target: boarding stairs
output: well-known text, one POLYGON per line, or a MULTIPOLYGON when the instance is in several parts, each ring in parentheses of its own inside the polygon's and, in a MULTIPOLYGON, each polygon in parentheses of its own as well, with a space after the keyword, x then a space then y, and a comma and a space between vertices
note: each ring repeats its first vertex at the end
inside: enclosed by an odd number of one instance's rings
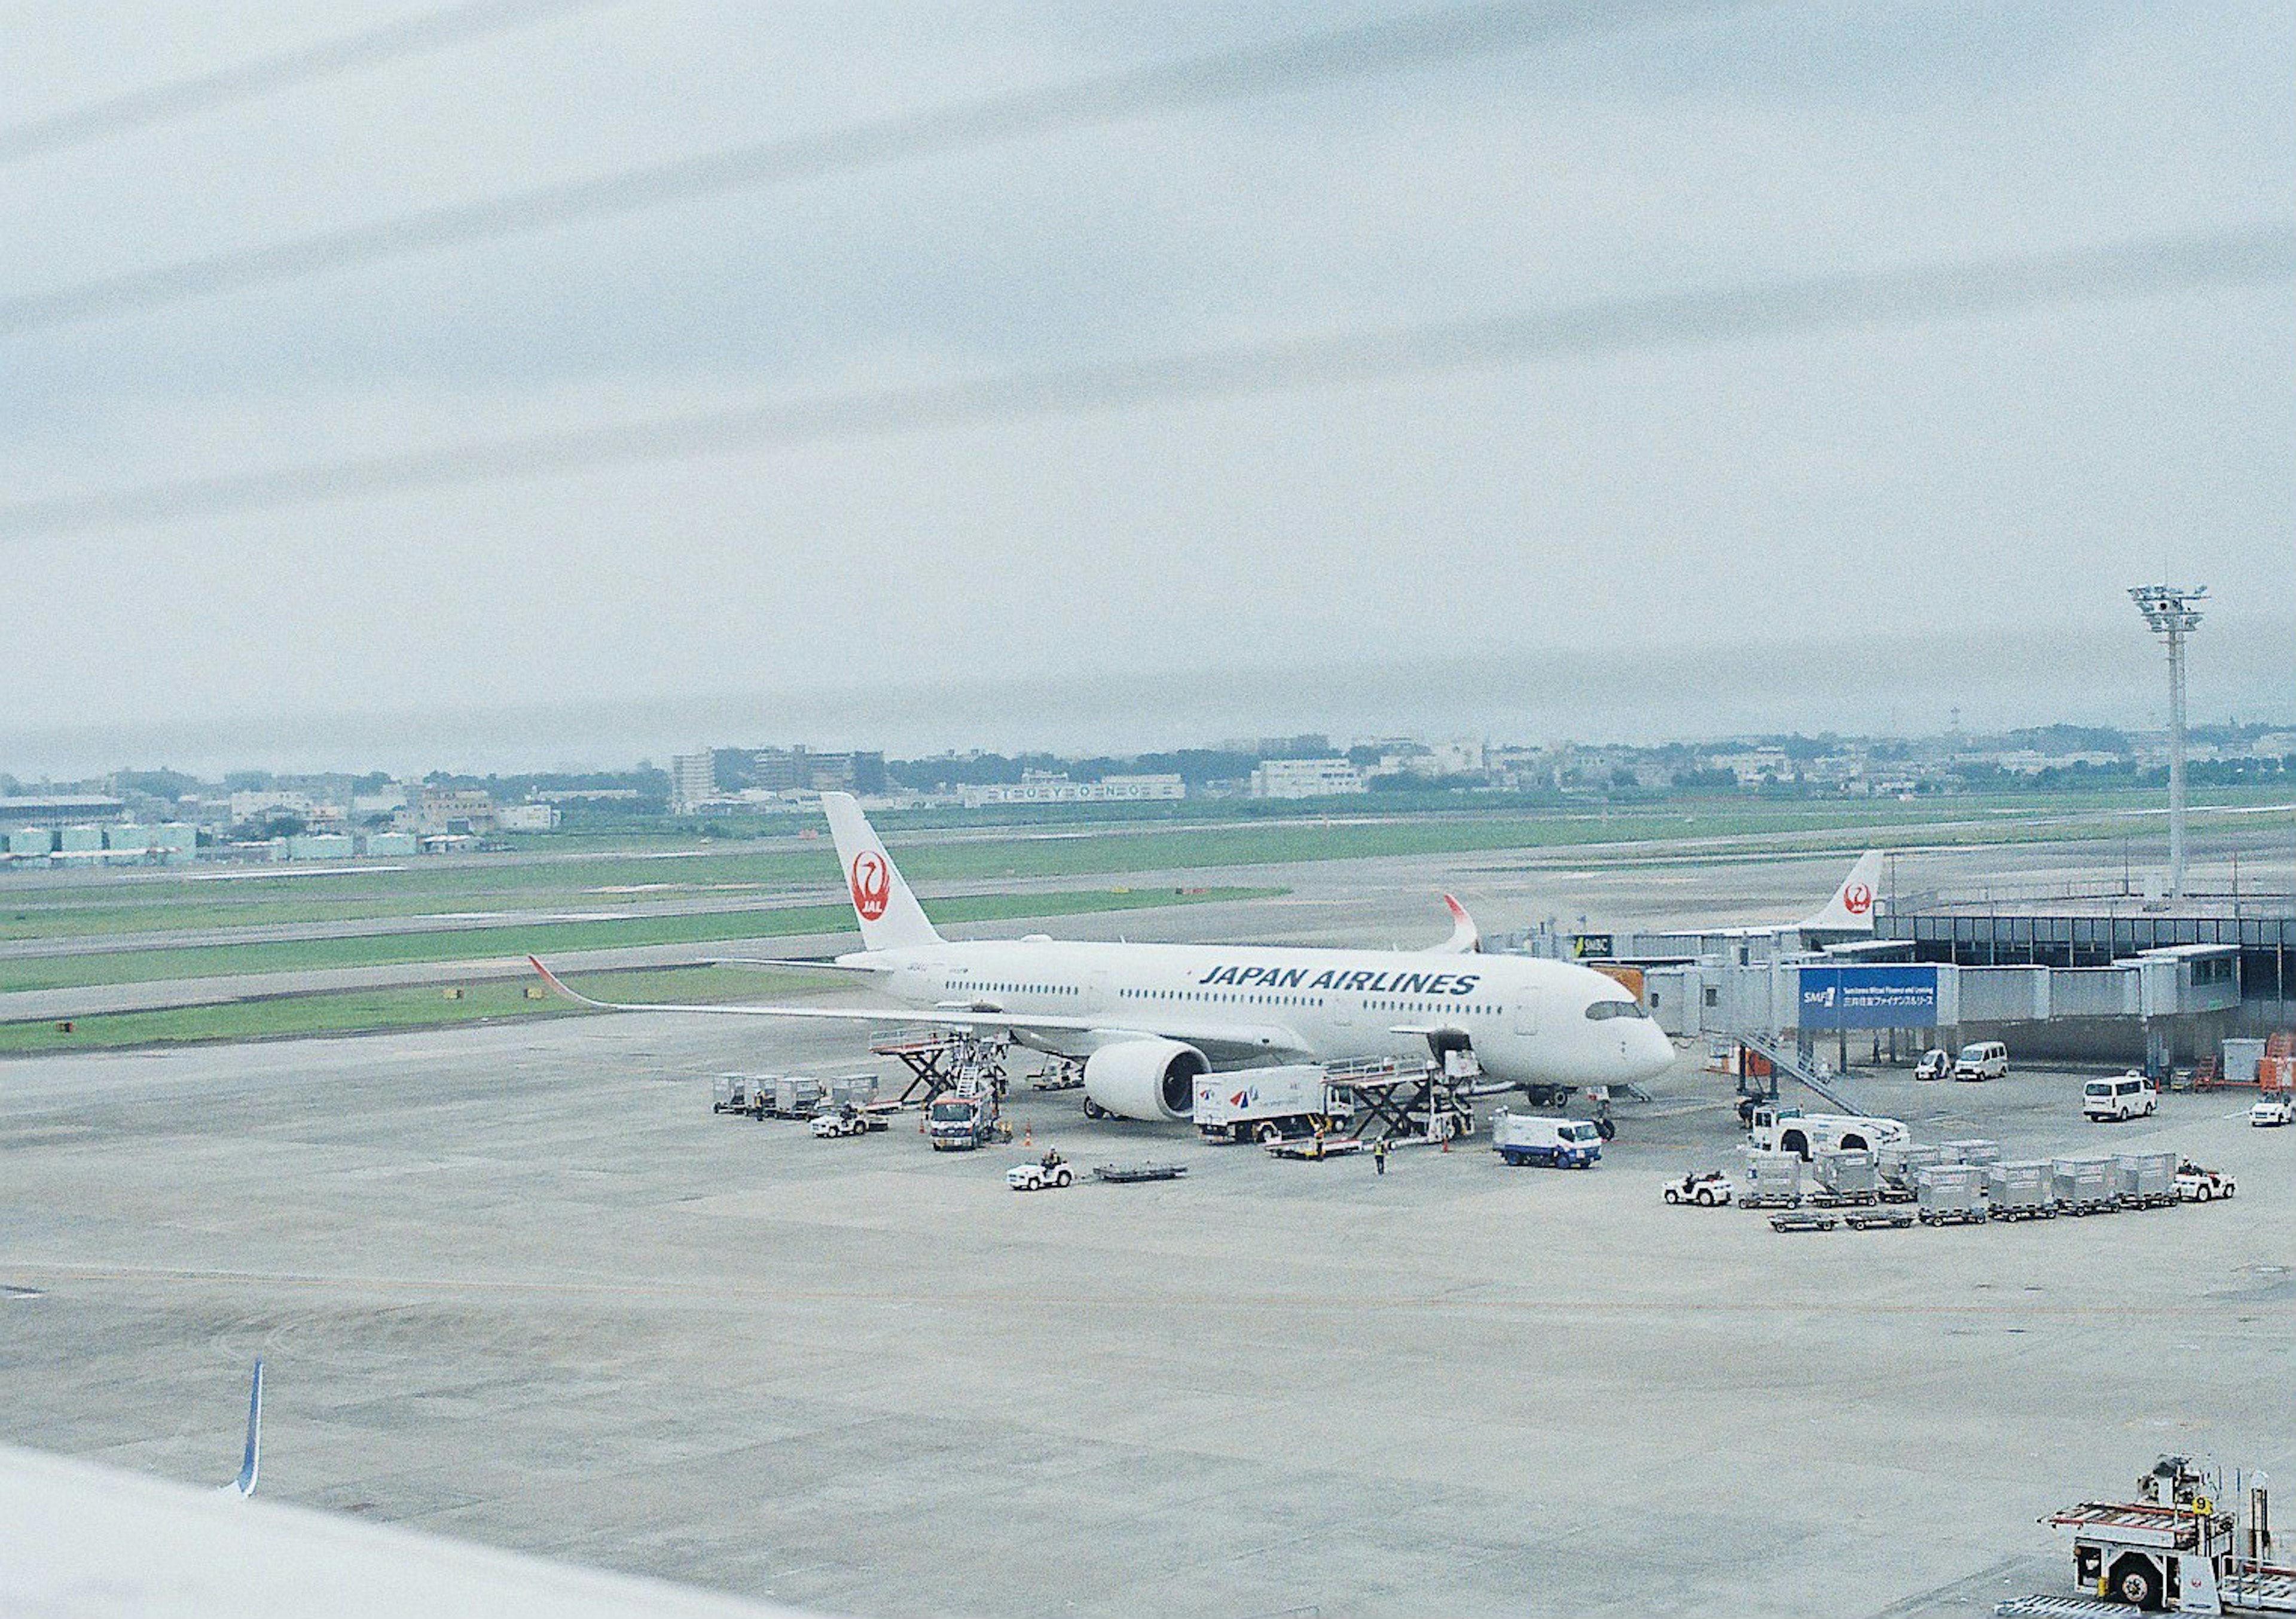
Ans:
POLYGON ((1793 1080, 1843 1114, 1863 1116, 1869 1111, 1838 1090, 1838 1076, 1827 1077, 1804 1063, 1796 1046, 1769 1036, 1750 1034, 1736 1036, 1739 1044, 1767 1059, 1775 1074, 1793 1080))

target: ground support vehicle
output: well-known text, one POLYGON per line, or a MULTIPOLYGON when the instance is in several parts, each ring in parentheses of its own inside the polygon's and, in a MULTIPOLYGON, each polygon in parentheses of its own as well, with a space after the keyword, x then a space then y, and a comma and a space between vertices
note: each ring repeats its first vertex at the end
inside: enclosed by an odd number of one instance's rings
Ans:
POLYGON ((1832 1214, 1815 1209, 1789 1209, 1772 1214, 1769 1222, 1773 1230, 1781 1233, 1799 1231, 1830 1231, 1836 1227, 1839 1219, 1832 1214))
POLYGON ((2135 1500, 2081 1502, 2042 1519, 2071 1543, 2075 1586, 2084 1594, 2080 1601, 2049 1596, 2022 1598, 1997 1605, 1996 1614, 2012 1619, 2056 1619, 2149 1610, 2193 1615, 2296 1615, 2296 1566, 2267 1562, 2271 1543, 2267 1488, 2259 1482, 2242 1499, 2182 1456, 2164 1456, 2137 1484, 2135 1500))
POLYGON ((1127 1184, 1171 1181, 1184 1177, 1187 1173, 1186 1166, 1149 1163, 1134 1165, 1106 1165, 1096 1166, 1093 1172, 1095 1178, 1106 1183, 1127 1184))
POLYGON ((1057 1092, 1081 1089, 1084 1083, 1083 1063, 1073 1059, 1058 1059, 1051 1060, 1036 1074, 1029 1076, 1030 1090, 1040 1092, 1057 1092))
POLYGON ((1493 1147, 1505 1163, 1512 1166, 1534 1166, 1583 1169, 1592 1167, 1601 1158, 1602 1141, 1595 1123, 1501 1111, 1494 1114, 1491 1123, 1493 1147))
POLYGON ((2120 1208, 2120 1184, 2116 1163, 2112 1157, 2070 1157, 2054 1160, 2052 1166, 2053 1198, 2061 1212, 2075 1215, 2115 1212, 2120 1208))
POLYGON ((920 1100, 929 1103, 946 1091, 952 1091, 969 1082, 985 1085, 1001 1098, 1007 1083, 1004 1065, 1009 1042, 1006 1036, 929 1027, 906 1029, 870 1047, 871 1055, 895 1059, 909 1070, 912 1076, 898 1100, 905 1104, 920 1100))
POLYGON ((818 1114, 812 1122, 812 1134, 818 1139, 837 1139, 858 1137, 873 1132, 884 1132, 890 1128, 890 1119, 882 1113, 848 1105, 818 1114))
POLYGON ((1352 1111, 1351 1100, 1345 1094, 1335 1096, 1324 1065, 1306 1064, 1207 1073, 1197 1076, 1193 1117, 1198 1130, 1208 1141, 1269 1142, 1332 1132, 1352 1111))
POLYGON ((1915 1066, 1913 1075, 1916 1081, 1928 1082, 1944 1080, 1951 1071, 1952 1059, 1950 1053, 1940 1048, 1933 1048, 1924 1052, 1915 1066))
POLYGON ((2232 1198, 2237 1190, 2234 1177, 2222 1172, 2202 1166, 2187 1160, 2179 1162, 2176 1172, 2175 1180, 2180 1199, 2186 1202, 2209 1202, 2232 1198))
POLYGON ((1767 1152, 1748 1149, 1746 1154, 1748 1187, 1740 1200, 1741 1206, 1751 1209, 1792 1207, 1800 1202, 1804 1162, 1797 1153, 1767 1152))
POLYGON ((1917 1222, 1914 1210, 1900 1206, 1856 1208, 1842 1215, 1844 1225, 1856 1231, 1910 1229, 1917 1222))
POLYGON ((2009 1067, 2006 1046, 2001 1042, 1979 1042, 1964 1046, 1955 1060, 1950 1076, 1956 1081, 1972 1083, 2006 1077, 2009 1067))
POLYGON ((2280 1096, 2263 1098, 2252 1104, 2248 1116, 2250 1125, 2257 1127, 2275 1127, 2296 1124, 2296 1100, 2280 1096))
POLYGON ((1365 1144, 1359 1138, 1317 1135, 1300 1140, 1283 1140, 1267 1144, 1267 1149, 1273 1157, 1300 1161, 1321 1161, 1332 1157, 1347 1156, 1365 1150, 1365 1144))
POLYGON ((1939 1165, 1923 1167, 1916 1173, 1917 1218, 1924 1225, 1983 1223, 1989 1217, 1984 1199, 1985 1171, 1977 1165, 1939 1165))
POLYGON ((1726 1206, 1732 1202, 1734 1193, 1733 1183, 1719 1170, 1686 1173, 1679 1182, 1669 1182, 1663 1190, 1663 1200, 1669 1205, 1692 1205, 1709 1207, 1726 1206))
POLYGON ((2118 1122, 2152 1115, 2157 1111, 2159 1091, 2144 1074, 2132 1070, 2116 1078, 2091 1080, 2083 1086, 2083 1115, 2092 1122, 2118 1122))
POLYGON ((2146 1208, 2173 1206, 2179 1201, 2176 1182, 2176 1155, 2168 1151, 2124 1152, 2114 1155, 2121 1206, 2126 1208, 2146 1208))
POLYGON ((1068 1189, 1075 1179, 1073 1168, 1055 1151, 1047 1151, 1041 1160, 1015 1166, 1007 1171, 1007 1185, 1015 1191, 1068 1189))
POLYGON ((1990 1217, 1997 1220, 2021 1220, 2054 1218, 2058 1212, 2052 1165, 2042 1161, 2014 1161, 1988 1165, 1985 1171, 1985 1190, 1990 1217))
POLYGON ((1812 1162, 1820 1190, 1810 1201, 1823 1206, 1864 1206, 1881 1201, 1877 1156, 1872 1149, 1837 1149, 1816 1154, 1812 1162))
POLYGON ((1471 1051, 1451 1051, 1439 1062, 1432 1059, 1365 1059, 1330 1063, 1324 1067, 1334 1118, 1350 1120, 1352 1132, 1358 1137, 1385 1139, 1392 1143, 1446 1141, 1471 1137, 1475 1127, 1472 1097, 1480 1073, 1471 1051))
POLYGON ((1010 1141, 1012 1132, 1001 1118, 996 1091, 990 1083, 976 1079, 959 1082, 955 1090, 939 1095, 926 1106, 926 1134, 934 1150, 972 1150, 996 1140, 1010 1141))
POLYGON ((760 1081, 753 1092, 752 1117, 808 1121, 822 1108, 826 1092, 821 1081, 809 1077, 791 1075, 760 1081))
POLYGON ((1806 1115, 1797 1108, 1781 1108, 1773 1104, 1762 1104, 1751 1109, 1748 1132, 1750 1144, 1760 1149, 1791 1152, 1807 1159, 1819 1150, 1865 1149, 1903 1144, 1910 1140, 1910 1131, 1902 1122, 1883 1117, 1845 1115, 1806 1115))

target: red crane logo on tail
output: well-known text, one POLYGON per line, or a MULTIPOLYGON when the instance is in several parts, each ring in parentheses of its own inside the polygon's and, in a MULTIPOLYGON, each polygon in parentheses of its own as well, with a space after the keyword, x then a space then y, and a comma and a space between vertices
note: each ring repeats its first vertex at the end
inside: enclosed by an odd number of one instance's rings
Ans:
POLYGON ((882 919, 888 908, 890 890, 890 868, 884 855, 876 850, 865 850, 854 858, 850 871, 850 885, 853 902, 860 919, 869 922, 882 919))
POLYGON ((1862 882, 1846 884, 1842 896, 1843 908, 1851 915, 1861 916, 1869 912, 1874 898, 1870 886, 1862 882))

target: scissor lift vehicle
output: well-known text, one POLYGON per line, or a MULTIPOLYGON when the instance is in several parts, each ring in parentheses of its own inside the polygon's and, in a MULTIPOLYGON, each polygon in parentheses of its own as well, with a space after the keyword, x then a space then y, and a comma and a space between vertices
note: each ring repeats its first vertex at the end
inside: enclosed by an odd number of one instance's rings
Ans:
POLYGON ((2248 1489, 2243 1501, 2236 1483, 2229 1511, 2220 1484, 2182 1456, 2164 1456, 2137 1484, 2137 1500, 2120 1502, 2083 1502, 2042 1519, 2071 1541, 2079 1599, 2044 1594, 1997 1604, 2000 1619, 2075 1619, 2126 1615, 2130 1609, 2201 1615, 2296 1615, 2296 1567, 2273 1564, 2267 1495, 2261 1482, 2248 1489))
POLYGON ((1001 1035, 985 1035, 968 1031, 922 1027, 902 1030, 869 1048, 873 1056, 898 1059, 913 1076, 897 1100, 904 1106, 914 1103, 926 1105, 965 1081, 986 1082, 1000 1100, 1008 1087, 1004 1062, 1009 1043, 1001 1035))

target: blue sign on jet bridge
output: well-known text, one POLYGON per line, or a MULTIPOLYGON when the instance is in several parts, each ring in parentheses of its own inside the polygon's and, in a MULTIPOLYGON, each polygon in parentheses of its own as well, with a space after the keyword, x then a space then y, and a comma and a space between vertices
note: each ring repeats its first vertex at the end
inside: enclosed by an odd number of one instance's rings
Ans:
POLYGON ((1800 1027, 1804 1030, 1928 1028, 1937 1026, 1939 999, 1937 968, 1927 965, 1867 965, 1835 967, 1804 967, 1800 969, 1800 1027))

